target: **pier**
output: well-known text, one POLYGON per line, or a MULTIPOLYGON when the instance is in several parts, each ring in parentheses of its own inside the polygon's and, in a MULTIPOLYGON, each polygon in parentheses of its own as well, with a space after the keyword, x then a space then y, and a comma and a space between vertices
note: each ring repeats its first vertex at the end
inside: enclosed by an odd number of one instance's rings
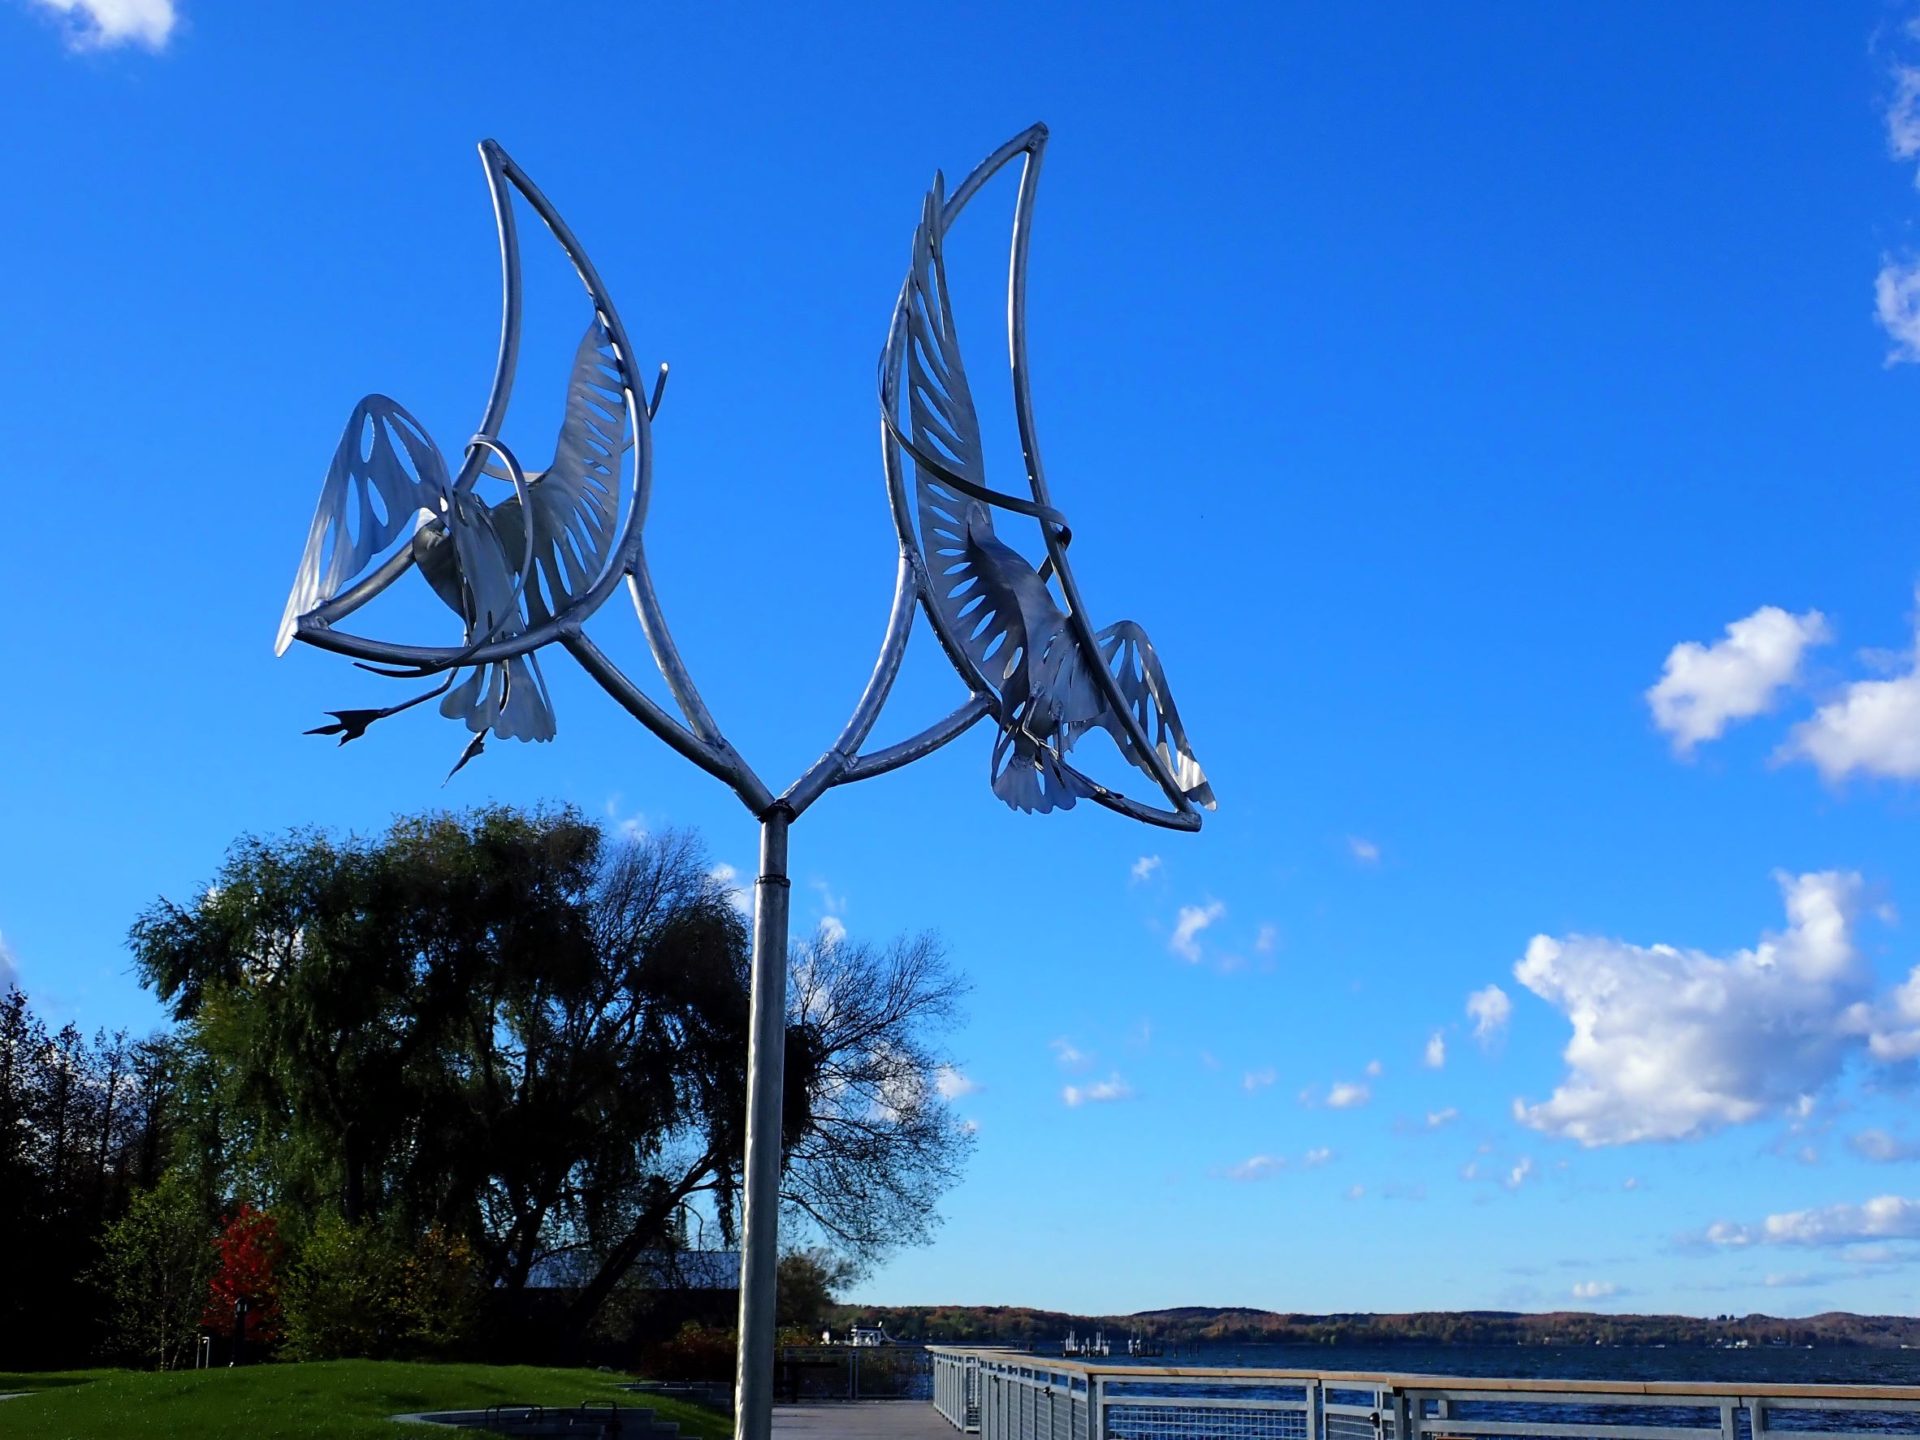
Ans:
POLYGON ((1920 1440, 1920 1386, 1892 1386, 1462 1378, 1431 1375, 1102 1364, 1048 1359, 1011 1350, 933 1346, 933 1409, 952 1431, 993 1440, 1369 1440, 1777 1440, 1920 1440))

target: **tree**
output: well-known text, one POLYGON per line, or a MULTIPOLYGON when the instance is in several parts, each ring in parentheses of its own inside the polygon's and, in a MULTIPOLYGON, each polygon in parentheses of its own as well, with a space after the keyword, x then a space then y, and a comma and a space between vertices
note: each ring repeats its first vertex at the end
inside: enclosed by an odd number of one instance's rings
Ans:
POLYGON ((853 1268, 846 1259, 821 1246, 787 1251, 779 1260, 776 1311, 777 1324, 783 1329, 795 1327, 816 1332, 828 1318, 835 1303, 833 1292, 853 1278, 853 1268))
POLYGON ((201 1322, 211 1333, 231 1335, 252 1353, 252 1347, 274 1344, 281 1338, 280 1274, 285 1252, 275 1217, 244 1202, 224 1221, 215 1240, 216 1264, 209 1286, 201 1322))
POLYGON ((93 1277, 108 1301, 110 1343, 127 1358, 163 1369, 176 1368, 191 1358, 216 1261, 212 1226, 190 1184, 180 1175, 168 1175, 155 1188, 135 1194, 125 1215, 106 1228, 93 1277))
MULTIPOLYGON (((573 1292, 564 1329, 580 1336, 648 1251, 671 1246, 689 1204, 704 1204, 730 1236, 746 1107, 747 939, 744 921, 696 841, 682 834, 615 840, 575 813, 496 809, 399 819, 383 837, 339 841, 311 831, 237 842, 215 879, 190 906, 158 901, 132 927, 141 976, 174 1008, 188 1062, 194 1153, 209 1155, 226 1190, 252 1194, 306 1231, 328 1214, 418 1237, 431 1226, 470 1245, 483 1289, 509 1298, 557 1282, 573 1292)), ((858 1258, 922 1238, 970 1140, 938 1091, 937 1033, 952 1020, 960 989, 934 942, 924 938, 879 949, 846 944, 798 952, 787 1046, 787 1201, 841 1251, 858 1258)))

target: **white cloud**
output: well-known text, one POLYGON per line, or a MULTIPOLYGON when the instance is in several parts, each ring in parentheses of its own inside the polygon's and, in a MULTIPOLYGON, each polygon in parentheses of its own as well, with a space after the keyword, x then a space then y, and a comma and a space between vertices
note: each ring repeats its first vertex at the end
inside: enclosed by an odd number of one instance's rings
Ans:
POLYGON ((1875 281, 1875 303, 1876 319, 1894 342, 1886 357, 1886 365, 1920 362, 1920 261, 1884 256, 1875 281))
POLYGON ((1130 884, 1138 884, 1147 880, 1162 867, 1162 858, 1157 854, 1140 856, 1130 867, 1130 884))
POLYGON ((1491 984, 1468 995, 1465 1007, 1466 1014, 1474 1021, 1474 1036, 1483 1045, 1490 1045, 1503 1032, 1510 1020, 1512 1007, 1510 998, 1498 984, 1491 984))
POLYGON ((1480 1174, 1480 1166, 1478 1161, 1469 1161, 1462 1165, 1459 1174, 1463 1181, 1471 1182, 1478 1181, 1480 1174))
POLYGON ((751 913, 753 903, 751 889, 740 883, 738 870, 730 864, 721 861, 709 870, 709 878, 723 888, 730 903, 736 911, 744 915, 751 913))
MULTIPOLYGON (((1779 754, 1786 759, 1801 758, 1813 762, 1828 781, 1837 781, 1855 773, 1907 780, 1920 779, 1920 658, 1915 658, 1904 673, 1886 679, 1859 681, 1849 684, 1836 699, 1820 707, 1812 717, 1796 726, 1779 754)), ((1920 319, 1916 320, 1916 336, 1920 338, 1920 319)))
POLYGON ((1446 1062, 1446 1044, 1444 1034, 1436 1029, 1430 1036, 1423 1050, 1423 1062, 1427 1068, 1436 1069, 1443 1068, 1446 1062))
POLYGON ((1170 951, 1189 963, 1198 963, 1202 957, 1199 939, 1202 932, 1226 915, 1225 903, 1214 900, 1203 906, 1188 905, 1180 907, 1169 945, 1170 951))
POLYGON ((12 952, 5 940, 4 935, 0 933, 0 996, 18 988, 18 969, 12 952))
POLYGON ((1617 1284, 1609 1281, 1588 1281, 1576 1283, 1572 1288, 1571 1293, 1574 1299, 1591 1301, 1611 1298, 1617 1296, 1620 1292, 1617 1284))
POLYGON ((164 49, 179 19, 173 0, 34 0, 43 8, 62 15, 67 23, 70 42, 78 49, 101 49, 132 43, 156 52, 164 49))
POLYGON ((1075 1070, 1084 1069, 1091 1063, 1092 1057, 1079 1049, 1065 1037, 1056 1039, 1050 1043, 1057 1061, 1063 1068, 1075 1070))
POLYGON ((1069 1085, 1063 1088, 1062 1099, 1069 1108, 1077 1108, 1085 1104, 1118 1102, 1131 1099, 1134 1093, 1131 1086, 1115 1071, 1107 1080, 1084 1086, 1069 1085))
POLYGON ((1439 1129, 1451 1124, 1458 1118, 1459 1113, 1456 1107, 1447 1107, 1439 1110, 1428 1112, 1425 1120, 1426 1128, 1430 1130, 1439 1129))
POLYGON ((1853 1135, 1848 1143, 1856 1154, 1875 1163, 1899 1163, 1920 1158, 1920 1145, 1901 1140, 1883 1130, 1869 1129, 1853 1135))
POLYGON ((1906 980, 1892 991, 1873 1011, 1868 1047, 1875 1058, 1888 1062, 1908 1060, 1920 1057, 1920 967, 1915 967, 1906 980))
POLYGON ((1371 1079, 1380 1078, 1385 1071, 1382 1062, 1377 1058, 1369 1061, 1364 1071, 1365 1075, 1371 1079))
POLYGON ((1860 1204, 1835 1204, 1813 1209, 1770 1215, 1758 1226, 1721 1221, 1709 1226, 1705 1236, 1711 1244, 1738 1249, 1755 1244, 1780 1244, 1818 1247, 1851 1245, 1857 1242, 1920 1239, 1920 1200, 1885 1194, 1860 1204))
POLYGON ((1885 116, 1890 154, 1896 159, 1909 160, 1920 154, 1920 67, 1901 64, 1894 67, 1892 73, 1894 88, 1885 116))
POLYGON ((819 943, 824 946, 830 948, 844 941, 848 933, 845 924, 839 917, 829 914, 820 919, 818 929, 819 943))
POLYGON ((1336 1154, 1330 1147, 1316 1147, 1306 1152, 1302 1162, 1305 1168, 1319 1168, 1330 1162, 1336 1154))
POLYGON ((1519 1189, 1528 1179, 1534 1170, 1534 1162, 1531 1157, 1523 1157, 1511 1168, 1504 1183, 1508 1189, 1519 1189))
POLYGON ((979 1084, 952 1065, 940 1065, 936 1072, 935 1088, 942 1098, 952 1100, 976 1093, 981 1089, 979 1084))
POLYGON ((1268 1179, 1286 1166, 1285 1158, 1261 1154, 1257 1155, 1229 1168, 1226 1173, 1229 1179, 1243 1182, 1268 1179))
POLYGON ((1255 1093, 1274 1084, 1277 1078, 1277 1071, 1271 1067, 1266 1067, 1259 1070, 1246 1072, 1243 1076, 1243 1089, 1249 1093, 1255 1093))
POLYGON ((1330 1086, 1325 1103, 1333 1109, 1357 1108, 1366 1105, 1371 1097, 1370 1087, 1364 1083, 1348 1082, 1338 1082, 1330 1086))
POLYGON ((1381 859, 1380 847, 1374 842, 1359 836, 1349 836, 1346 842, 1353 860, 1363 865, 1374 865, 1381 859))
POLYGON ((1263 954, 1271 954, 1278 946, 1278 931, 1276 926, 1270 923, 1263 923, 1258 928, 1253 946, 1256 953, 1263 954))
POLYGON ((1780 691, 1797 680, 1804 651, 1831 638, 1825 619, 1818 610, 1795 616, 1776 606, 1765 606, 1725 627, 1725 638, 1709 646, 1683 641, 1669 652, 1661 679, 1645 693, 1657 727, 1672 736, 1676 752, 1688 755, 1699 742, 1720 738, 1729 724, 1770 710, 1780 691))
POLYGON ((1363 1184, 1355 1183, 1349 1187, 1345 1194, 1346 1200, 1356 1201, 1364 1197, 1366 1193, 1366 1188, 1363 1184))
POLYGON ((1852 923, 1860 902, 1860 876, 1830 872, 1779 877, 1789 922, 1786 930, 1725 958, 1666 945, 1643 946, 1609 938, 1536 936, 1513 972, 1523 985, 1567 1015, 1574 1031, 1563 1053, 1569 1072, 1550 1099, 1534 1106, 1515 1100, 1515 1118, 1536 1129, 1596 1146, 1648 1140, 1688 1139, 1791 1109, 1832 1080, 1866 1024, 1862 1016, 1868 979, 1853 944, 1852 923))
POLYGON ((1630 1192, 1640 1190, 1642 1183, 1637 1176, 1629 1176, 1622 1182, 1622 1189, 1630 1192))

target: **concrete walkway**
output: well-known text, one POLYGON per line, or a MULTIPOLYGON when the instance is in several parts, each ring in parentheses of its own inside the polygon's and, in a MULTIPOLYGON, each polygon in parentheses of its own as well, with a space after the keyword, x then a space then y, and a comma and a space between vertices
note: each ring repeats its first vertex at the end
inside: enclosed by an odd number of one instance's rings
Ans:
POLYGON ((958 1433, 938 1415, 928 1401, 875 1401, 858 1403, 837 1402, 775 1407, 772 1433, 779 1440, 864 1440, 956 1440, 958 1433))

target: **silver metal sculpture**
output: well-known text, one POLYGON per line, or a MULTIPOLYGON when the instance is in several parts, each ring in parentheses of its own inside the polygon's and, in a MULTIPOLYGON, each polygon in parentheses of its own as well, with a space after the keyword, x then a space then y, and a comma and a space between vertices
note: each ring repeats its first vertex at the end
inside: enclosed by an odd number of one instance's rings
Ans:
POLYGON ((421 425, 396 402, 376 394, 356 406, 331 465, 278 636, 277 654, 295 639, 349 656, 378 675, 441 682, 389 707, 338 711, 312 733, 357 739, 376 721, 434 699, 470 733, 455 772, 481 752, 486 738, 550 741, 556 726, 537 651, 557 643, 649 730, 728 785, 762 823, 753 953, 736 1435, 761 1440, 770 1432, 788 922, 787 827, 830 787, 880 775, 935 751, 989 716, 997 727, 989 777, 996 795, 1023 812, 1065 809, 1084 798, 1146 823, 1193 831, 1213 801, 1148 638, 1132 621, 1093 630, 1066 558, 1071 531, 1049 497, 1033 419, 1026 360, 1026 275, 1033 206, 1047 131, 1035 125, 986 158, 949 197, 939 176, 926 198, 878 373, 885 475, 900 546, 895 591, 877 664, 838 740, 787 789, 776 796, 724 738, 678 656, 647 570, 642 535, 651 480, 651 428, 667 367, 645 397, 626 330, 587 255, 551 205, 495 142, 480 146, 496 214, 503 268, 503 325, 492 389, 456 472, 421 425), (1013 403, 1026 463, 1028 497, 991 490, 947 287, 944 247, 949 229, 984 184, 1017 156, 1023 159, 1013 234, 1008 303, 1013 403), (575 266, 594 311, 575 358, 552 462, 529 472, 501 437, 519 350, 522 291, 513 192, 533 208, 575 266), (918 608, 970 692, 954 711, 904 742, 864 752, 904 656, 918 608), (457 644, 404 645, 343 631, 340 624, 415 567, 462 626, 457 644), (678 717, 644 694, 582 630, 623 580, 678 717), (1164 804, 1137 800, 1088 777, 1067 756, 1094 729, 1110 735, 1122 759, 1151 780, 1164 804), (1035 566, 996 530, 995 512, 1037 520, 1044 558, 1035 566))

